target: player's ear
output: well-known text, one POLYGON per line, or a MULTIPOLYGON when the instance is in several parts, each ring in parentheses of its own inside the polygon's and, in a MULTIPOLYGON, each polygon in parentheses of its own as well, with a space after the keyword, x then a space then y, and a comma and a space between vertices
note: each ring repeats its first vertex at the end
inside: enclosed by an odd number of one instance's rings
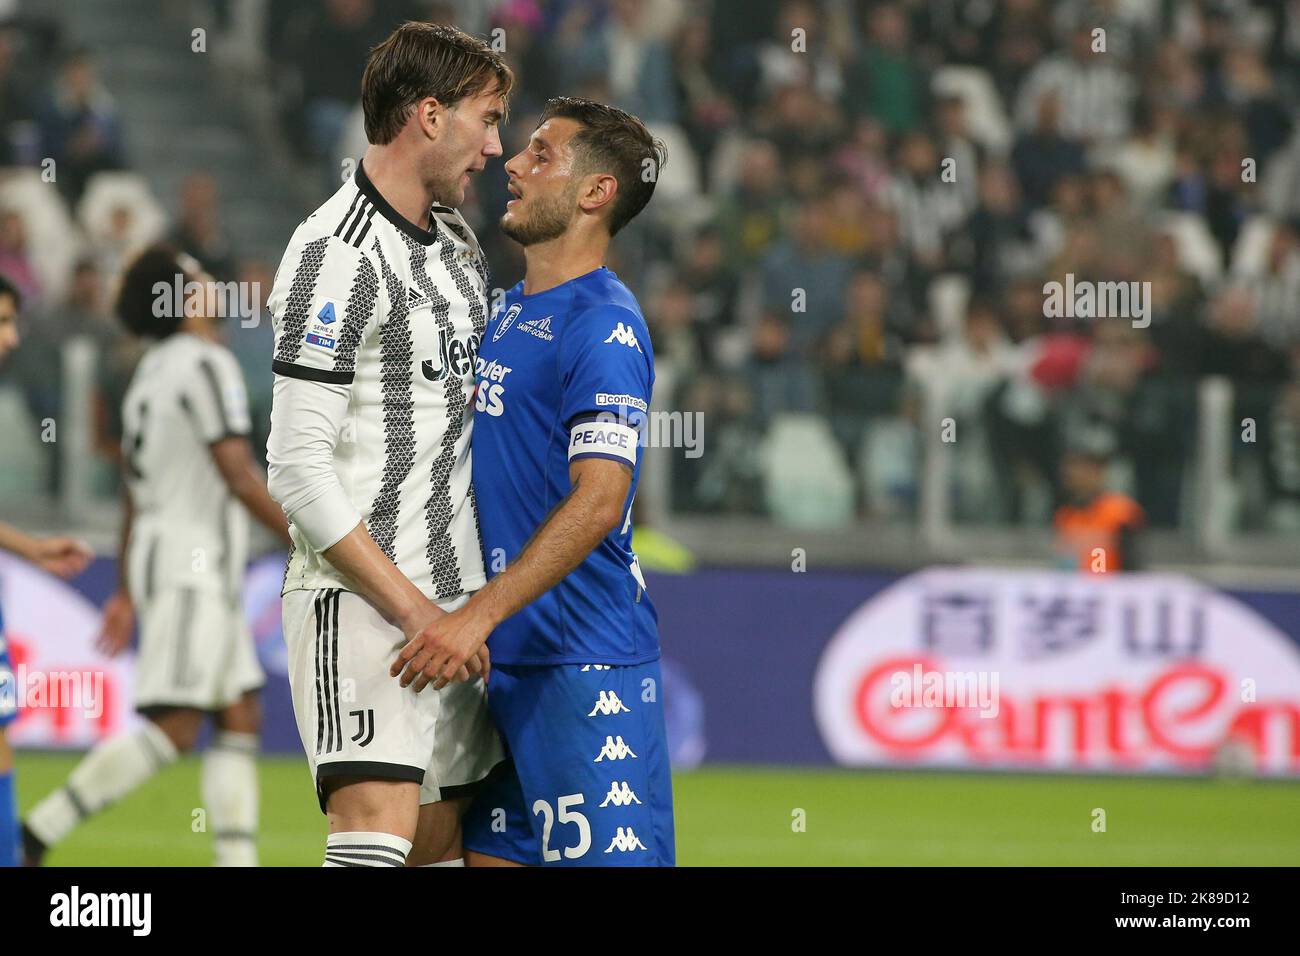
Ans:
POLYGON ((425 97, 417 102, 413 111, 413 115, 421 132, 428 138, 436 138, 439 134, 444 121, 445 109, 437 99, 432 97, 425 97))
POLYGON ((613 175, 597 173, 589 176, 584 188, 579 192, 579 206, 584 212, 593 213, 598 211, 613 201, 617 191, 617 180, 613 175))

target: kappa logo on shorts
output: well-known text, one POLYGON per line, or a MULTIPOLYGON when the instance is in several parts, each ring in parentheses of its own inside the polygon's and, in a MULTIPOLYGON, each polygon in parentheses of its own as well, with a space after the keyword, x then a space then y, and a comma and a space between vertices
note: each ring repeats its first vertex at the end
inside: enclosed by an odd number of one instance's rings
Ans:
POLYGON ((375 726, 374 711, 372 707, 371 709, 351 711, 348 716, 358 718, 358 731, 351 737, 352 742, 363 748, 373 741, 375 726))
POLYGON ((621 782, 612 781, 609 792, 599 807, 603 808, 611 803, 620 807, 634 803, 639 805, 641 803, 626 781, 621 782))
POLYGON ((611 853, 616 849, 622 852, 647 849, 635 834, 633 828, 629 827, 618 827, 615 836, 612 840, 609 847, 605 849, 603 853, 611 853))
POLYGON ((591 712, 586 716, 591 717, 598 714, 606 716, 630 712, 615 692, 601 690, 599 694, 599 698, 591 712))
POLYGON ((635 759, 637 755, 630 749, 621 736, 613 737, 607 735, 602 750, 592 762, 600 762, 605 759, 614 760, 620 760, 630 757, 635 759))

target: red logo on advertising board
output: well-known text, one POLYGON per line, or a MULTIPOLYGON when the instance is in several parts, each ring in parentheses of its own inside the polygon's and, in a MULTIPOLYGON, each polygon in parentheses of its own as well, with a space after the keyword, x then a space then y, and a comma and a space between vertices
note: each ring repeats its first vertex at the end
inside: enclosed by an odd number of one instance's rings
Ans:
POLYGON ((1245 604, 1195 581, 1171 575, 1138 574, 1089 577, 1064 572, 973 569, 933 569, 910 576, 876 595, 850 617, 828 643, 818 667, 814 690, 814 714, 829 751, 841 764, 995 768, 1189 772, 1207 769, 1225 744, 1248 748, 1260 773, 1300 775, 1300 646, 1245 604), (899 690, 919 683, 947 686, 950 692, 922 700, 910 690, 900 703, 899 690), (953 698, 950 688, 979 680, 980 700, 953 698))

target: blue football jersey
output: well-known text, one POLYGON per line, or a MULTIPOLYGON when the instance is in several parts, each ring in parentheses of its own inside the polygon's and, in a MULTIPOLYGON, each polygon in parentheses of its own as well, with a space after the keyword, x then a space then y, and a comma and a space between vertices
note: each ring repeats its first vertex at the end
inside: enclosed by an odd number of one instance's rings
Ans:
POLYGON ((659 658, 657 619, 631 546, 631 506, 640 472, 640 436, 644 434, 654 378, 653 354, 647 328, 635 298, 613 272, 603 267, 549 290, 524 296, 521 283, 512 288, 488 325, 476 361, 475 419, 472 442, 473 482, 489 579, 514 560, 551 510, 570 492, 569 462, 590 456, 626 462, 634 472, 624 509, 626 517, 565 580, 499 626, 488 641, 493 661, 508 664, 638 664, 659 658))

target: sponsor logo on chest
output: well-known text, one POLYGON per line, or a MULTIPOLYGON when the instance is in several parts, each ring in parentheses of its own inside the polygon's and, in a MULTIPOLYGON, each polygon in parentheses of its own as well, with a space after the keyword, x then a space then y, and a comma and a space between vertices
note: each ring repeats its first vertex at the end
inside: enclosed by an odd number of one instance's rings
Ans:
POLYGON ((458 338, 445 329, 439 331, 437 357, 423 360, 421 364, 421 371, 424 378, 433 382, 443 381, 450 374, 458 378, 463 378, 471 374, 475 367, 480 340, 479 334, 473 333, 458 338))
POLYGON ((540 319, 534 319, 519 323, 518 328, 543 341, 549 342, 553 340, 554 336, 551 326, 552 314, 540 319))

